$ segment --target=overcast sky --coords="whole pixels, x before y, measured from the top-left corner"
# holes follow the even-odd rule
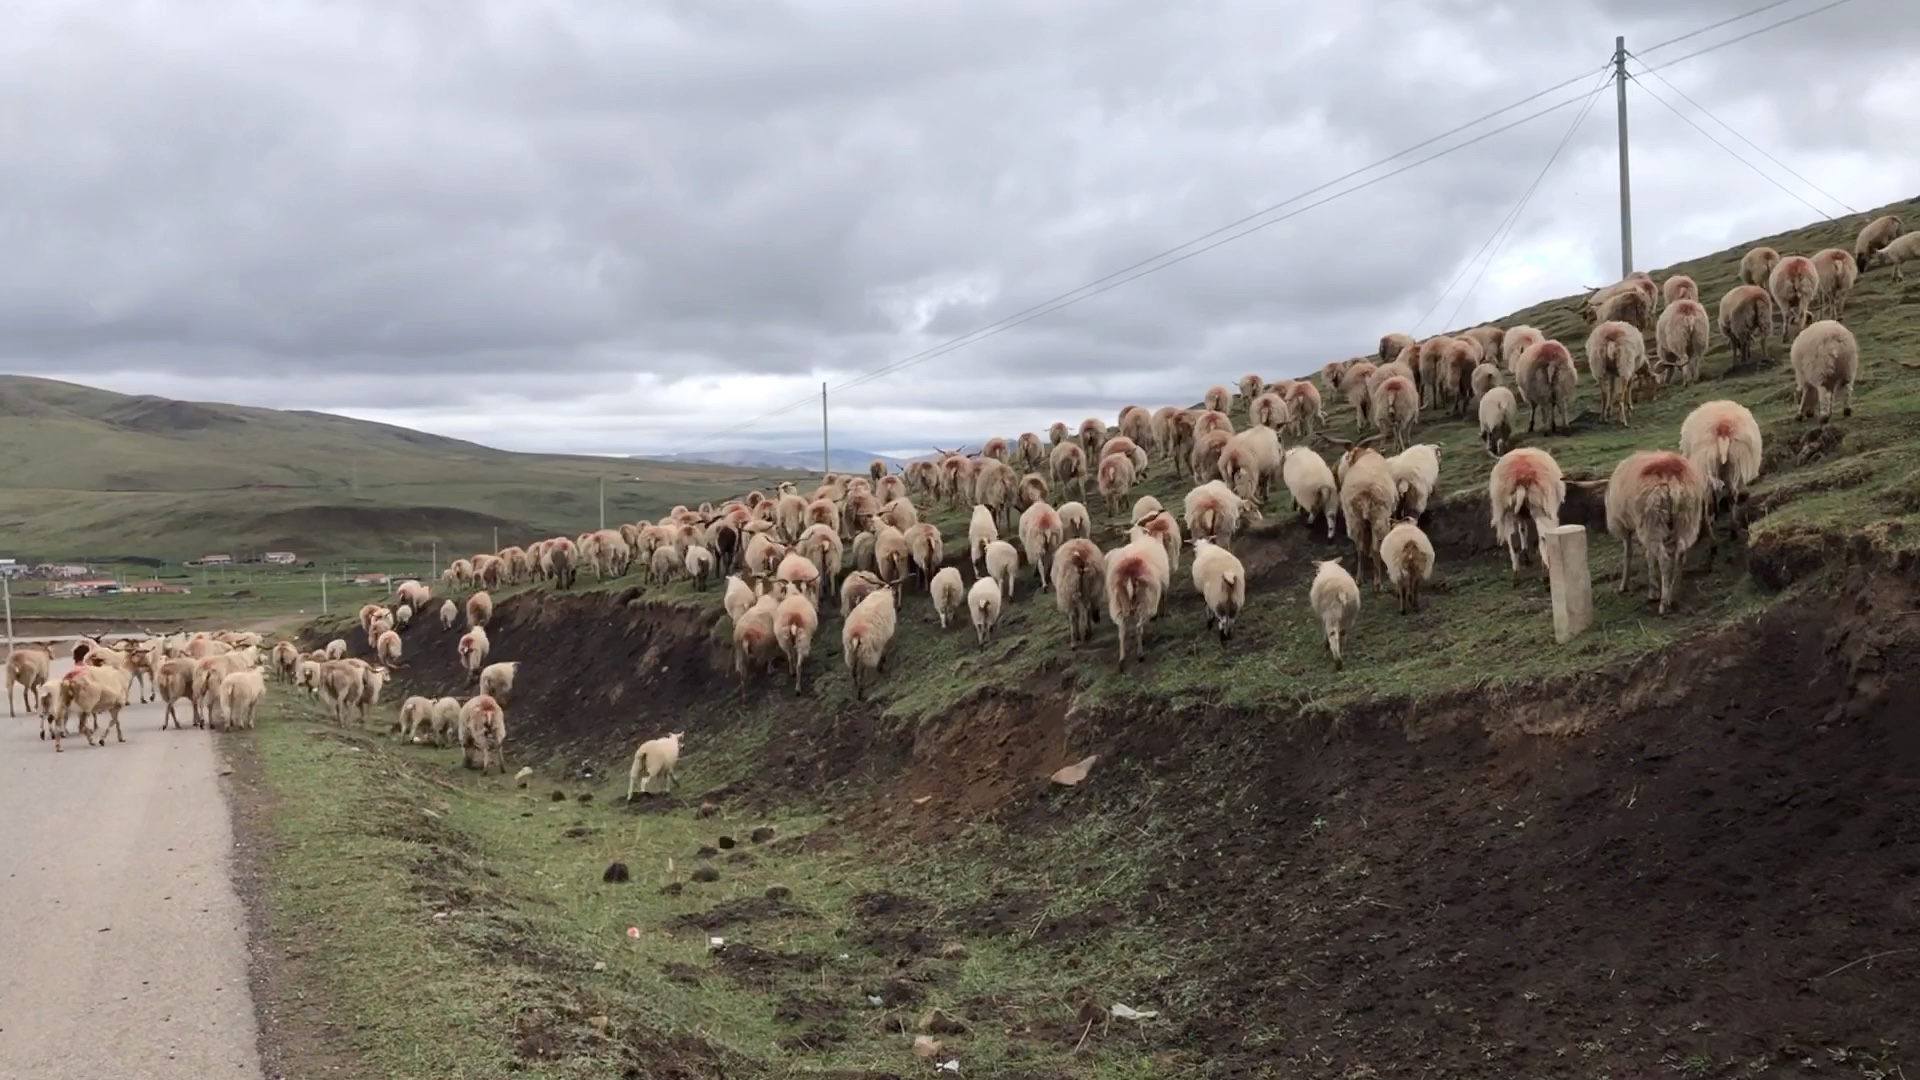
[[[1622,32],[1634,50],[1760,6],[1767,0],[1432,0],[1319,4],[1265,0],[810,0],[192,0],[6,0],[0,13],[0,369],[179,397],[330,410],[525,450],[604,452],[818,446],[818,404],[732,432],[752,417],[1002,318],[1584,71],[1593,76],[1435,148],[1585,92]],[[1619,276],[1612,89],[1608,88],[1471,294],[1476,266],[1424,322],[1418,321],[1506,215],[1578,114],[1577,104],[1022,327],[836,396],[835,444],[912,451],[1177,401],[1250,371],[1277,378],[1366,350],[1387,329],[1432,334]],[[1857,0],[1661,71],[1686,94],[1833,195],[1862,210],[1920,193],[1912,108],[1920,98],[1920,3]],[[1812,220],[1816,212],[1740,165],[1635,88],[1631,93],[1637,265],[1648,269]],[[1655,65],[1830,1],[1797,0],[1647,55]],[[1842,208],[1767,166],[1829,214]],[[1757,165],[1763,157],[1696,117]]]

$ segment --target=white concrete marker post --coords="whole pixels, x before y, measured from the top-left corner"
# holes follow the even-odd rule
[[[1592,587],[1588,561],[1586,529],[1579,525],[1561,525],[1546,531],[1542,538],[1548,565],[1556,643],[1565,644],[1591,626],[1593,611]]]

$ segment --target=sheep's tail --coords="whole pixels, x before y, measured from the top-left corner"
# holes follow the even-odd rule
[[[1722,467],[1728,466],[1731,459],[1731,437],[1723,432],[1716,435],[1717,464]]]

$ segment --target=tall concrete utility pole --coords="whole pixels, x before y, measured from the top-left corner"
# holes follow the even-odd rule
[[[1615,72],[1617,117],[1622,279],[1633,272],[1631,199],[1630,194],[1629,149],[1626,88],[1628,77],[1625,65],[1627,54],[1623,36],[1616,37]]]
[[[832,471],[830,463],[830,449],[828,427],[828,383],[822,382],[822,430],[823,452],[823,478]]]

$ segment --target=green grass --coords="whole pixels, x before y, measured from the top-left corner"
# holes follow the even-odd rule
[[[520,454],[328,414],[132,397],[50,380],[0,375],[0,455],[10,466],[0,477],[0,530],[12,556],[45,561],[111,560],[135,555],[177,561],[215,552],[288,549],[304,557],[413,547],[422,555],[433,540],[446,552],[490,550],[495,527],[504,545],[596,527],[603,479],[609,522],[656,516],[678,503],[691,505],[778,482],[775,472],[576,456]]]
[[[363,602],[386,599],[388,590],[348,584],[356,573],[388,573],[395,584],[409,577],[428,578],[430,565],[410,554],[386,556],[374,555],[329,562],[312,568],[253,566],[201,571],[189,568],[102,564],[93,567],[102,576],[116,576],[124,582],[154,580],[191,590],[185,594],[123,593],[97,596],[62,597],[45,595],[46,581],[21,581],[13,584],[12,606],[16,617],[83,622],[89,620],[132,620],[160,630],[174,621],[222,620],[237,624],[281,617],[307,619],[321,617],[324,611],[351,616]],[[327,577],[323,597],[322,576]]]

